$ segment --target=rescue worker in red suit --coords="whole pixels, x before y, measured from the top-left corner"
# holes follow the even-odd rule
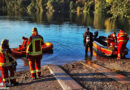
[[[43,37],[39,35],[38,34],[37,28],[34,27],[32,30],[32,34],[28,40],[27,45],[26,52],[29,63],[30,68],[31,76],[33,79],[40,78],[41,74],[40,68],[41,70],[41,65],[42,51],[41,45],[43,45],[44,44]]]
[[[27,38],[23,36],[22,38],[23,42],[22,45],[19,45],[19,50],[23,50],[22,51],[26,50],[26,49],[28,38]]]
[[[86,55],[84,56],[89,56],[87,55],[88,51],[89,46],[90,48],[90,53],[92,57],[93,53],[92,50],[93,52],[92,46],[93,48],[93,32],[92,34],[89,30],[89,28],[87,28],[85,33],[83,35],[84,40],[82,41],[84,41],[85,51]]]
[[[118,55],[117,59],[123,59],[121,58],[125,57],[125,55],[124,51],[126,47],[126,45],[129,39],[128,34],[122,30],[121,29],[117,36],[118,42]]]
[[[107,47],[111,47],[110,46],[114,49],[117,44],[117,40],[116,33],[114,31],[112,34],[108,36],[107,41]]]
[[[3,39],[5,40],[2,40],[0,50],[0,69],[2,73],[3,81],[4,85],[7,86],[11,86],[18,85],[18,83],[16,81],[15,76],[14,78],[15,72],[15,70],[13,66],[17,64],[15,59],[12,55],[12,53],[9,47],[9,41],[7,39]],[[10,71],[10,76],[8,72],[8,71]]]

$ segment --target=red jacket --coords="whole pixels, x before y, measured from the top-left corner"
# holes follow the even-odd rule
[[[113,42],[117,42],[117,38],[115,34],[115,37],[114,34],[110,34],[112,35],[109,35],[109,39]]]
[[[129,39],[128,34],[121,30],[120,31],[117,36],[118,41],[121,42],[127,42]]]
[[[26,39],[28,38],[24,39],[22,45],[19,45],[19,49],[22,50],[26,50],[27,44],[28,39]]]
[[[26,47],[28,39],[26,38],[27,39],[23,40],[22,46],[25,47]]]
[[[10,53],[6,50],[0,50],[0,67],[2,67],[11,66],[13,62],[14,63],[16,61],[14,57],[10,54],[12,53]]]

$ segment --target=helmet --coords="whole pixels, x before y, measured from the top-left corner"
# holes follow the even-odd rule
[[[37,32],[37,28],[35,27],[33,27],[32,30],[33,32]]]
[[[7,39],[3,39],[1,42],[2,49],[4,47],[8,47],[9,40]]]
[[[32,33],[35,33],[37,36],[38,32],[36,27],[35,27],[32,28]]]
[[[1,45],[7,45],[9,41],[8,39],[4,39],[1,41]]]

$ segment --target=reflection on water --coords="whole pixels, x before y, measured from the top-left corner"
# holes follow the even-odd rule
[[[116,56],[112,57],[104,56],[106,55],[99,53],[101,52],[98,52],[93,49],[93,56],[90,55],[90,49],[89,47],[88,52],[89,50],[89,54],[85,54],[85,56],[84,60],[89,61],[104,60],[105,59],[116,59],[117,57]]]
[[[90,56],[87,54],[85,54],[85,56],[84,60],[95,60],[95,57],[94,57],[90,55]]]
[[[106,32],[110,32],[111,30],[111,32],[115,30],[116,28],[116,21],[114,21],[109,18],[107,20],[106,18],[104,25],[105,23]]]
[[[20,71],[24,70],[24,71],[29,69],[29,67],[28,60],[25,58],[19,58],[21,59],[17,59],[17,71]]]
[[[51,21],[53,17],[53,13],[49,12],[46,13],[46,14],[48,22],[52,22]]]
[[[2,16],[0,16],[0,41],[4,38],[6,38],[10,40],[10,47],[17,47],[20,43],[21,45],[22,41],[21,37],[23,36],[28,37],[31,35],[31,31],[32,27],[38,27],[39,32],[44,38],[45,42],[50,42],[54,44],[54,50],[53,54],[44,54],[42,60],[42,65],[49,64],[63,64],[72,62],[78,60],[83,60],[84,58],[88,58],[86,55],[85,57],[85,52],[83,44],[83,34],[86,30],[86,26],[89,26],[91,32],[99,31],[99,35],[107,36],[114,31],[118,32],[120,28],[121,29],[124,29],[129,35],[130,37],[130,33],[129,24],[127,20],[124,21],[126,22],[120,20],[120,22],[116,20],[112,20],[101,13],[89,14],[80,14],[77,16],[76,14],[68,13],[63,14],[57,13],[35,13],[33,14],[32,14],[24,16],[23,15],[15,16],[9,15],[9,16],[2,14]],[[28,68],[28,63],[26,59],[18,59],[18,66],[17,66],[19,69],[20,70],[24,67]],[[128,42],[127,46],[130,50],[130,42]],[[89,58],[93,60],[96,58],[92,57],[89,57]],[[130,51],[127,57],[130,58]],[[94,56],[97,54],[93,53],[93,57]],[[15,38],[14,36],[15,34]]]
[[[22,20],[34,22],[41,24],[62,24],[67,21],[68,22],[71,24],[75,24],[85,26],[91,26],[95,28],[96,29],[101,30],[105,30],[103,29],[108,30],[105,32],[112,32],[114,30],[116,31],[118,29],[122,29],[129,33],[130,33],[130,26],[129,28],[130,23],[129,23],[128,19],[117,19],[119,20],[112,19],[108,17],[105,16],[105,14],[101,13],[100,10],[96,9],[95,13],[93,15],[92,13],[88,14],[79,14],[79,15],[71,13],[54,13],[50,12],[44,13],[33,13],[22,15],[21,14],[17,16],[16,15],[14,19],[14,15],[8,14],[9,17],[8,17],[9,19]],[[1,11],[0,15],[5,16],[7,15],[7,13],[2,13]]]
[[[85,56],[84,60],[89,60],[93,61],[98,60],[96,59],[102,60],[106,58],[104,55],[97,52],[93,49],[92,53],[92,57],[90,54],[90,48],[88,48],[89,53],[87,55],[85,52]]]
[[[104,26],[105,16],[103,14],[95,13],[94,16],[94,28],[99,29],[104,29],[105,27]]]

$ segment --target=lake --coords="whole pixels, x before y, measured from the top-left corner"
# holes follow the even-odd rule
[[[43,36],[45,42],[50,42],[54,44],[54,50],[53,54],[43,54],[42,63],[42,65],[51,64],[55,64],[60,65],[73,62],[73,61],[84,60],[85,58],[85,52],[83,42],[83,34],[86,30],[87,25],[89,27],[91,32],[99,31],[99,35],[107,36],[113,32],[114,31],[118,33],[120,29],[122,29],[126,31],[129,35],[130,38],[130,31],[129,24],[128,22],[123,20],[119,22],[108,18],[101,14],[102,15],[94,15],[96,14],[88,15],[84,15],[66,14],[51,14],[45,13],[47,14],[37,15],[33,15],[35,16],[30,15],[24,16],[15,16],[1,15],[0,18],[0,41],[5,38],[9,39],[9,43],[11,48],[14,48],[19,46],[22,42],[21,36],[29,37],[31,35],[32,29],[33,27],[37,27],[38,29],[39,34]],[[17,67],[19,71],[20,70],[28,69],[28,65],[25,65],[28,63],[24,61],[26,60],[21,59],[17,59],[18,65]],[[130,49],[130,39],[127,45],[127,47]],[[130,50],[128,54],[128,55],[125,56],[128,58],[130,58]],[[94,56],[93,59],[95,58]]]

